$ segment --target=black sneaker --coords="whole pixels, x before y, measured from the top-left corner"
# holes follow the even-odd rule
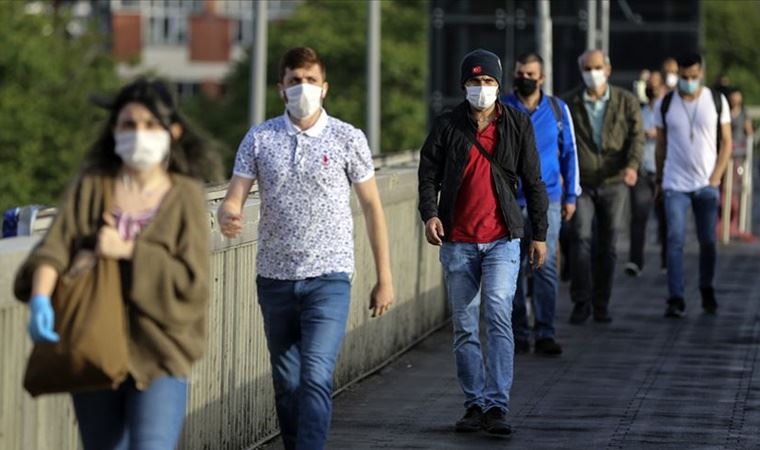
[[[527,340],[519,339],[515,339],[514,346],[514,353],[517,354],[525,354],[530,352],[530,342]]]
[[[667,304],[665,315],[666,318],[682,318],[685,314],[685,303],[683,298],[677,297],[672,297],[668,299]]]
[[[718,308],[717,302],[715,298],[714,290],[711,286],[707,288],[700,288],[701,295],[702,299],[702,306],[705,313],[712,315],[716,314],[717,306]]]
[[[591,309],[590,304],[586,302],[582,303],[578,302],[574,304],[573,310],[571,314],[569,322],[572,324],[581,324],[585,322],[591,314]]]
[[[536,339],[534,351],[537,354],[551,356],[562,355],[562,347],[552,338]]]
[[[463,417],[456,422],[455,429],[458,432],[472,432],[480,430],[482,426],[484,416],[481,407],[476,405],[473,405],[468,408]]]
[[[612,318],[609,312],[607,307],[595,307],[594,309],[593,318],[595,322],[600,323],[612,323]]]
[[[505,413],[499,407],[492,407],[485,413],[482,426],[484,430],[491,434],[504,435],[510,435],[512,431],[511,427],[507,422]]]

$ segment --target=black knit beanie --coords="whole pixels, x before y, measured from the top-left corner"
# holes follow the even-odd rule
[[[502,66],[499,57],[495,54],[489,51],[482,49],[477,49],[464,56],[461,65],[461,83],[463,87],[467,80],[473,77],[485,75],[495,78],[500,86],[502,79]]]

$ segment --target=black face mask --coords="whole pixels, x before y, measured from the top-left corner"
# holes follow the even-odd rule
[[[649,86],[648,85],[645,89],[645,94],[648,99],[651,100],[655,98],[656,98],[656,94],[653,88]]]
[[[537,90],[538,86],[538,81],[534,79],[530,79],[522,77],[514,79],[514,86],[520,96],[527,97],[533,94]]]

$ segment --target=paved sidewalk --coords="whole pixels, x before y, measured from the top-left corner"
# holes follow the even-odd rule
[[[687,290],[687,317],[679,320],[663,318],[666,293],[665,277],[651,262],[639,278],[630,278],[618,272],[611,308],[615,322],[607,326],[590,322],[581,326],[567,325],[570,309],[567,285],[563,285],[558,312],[558,338],[566,350],[560,358],[518,355],[510,416],[515,431],[509,439],[480,434],[456,434],[451,427],[463,410],[463,399],[455,375],[449,326],[435,334],[378,373],[337,397],[328,449],[392,449],[760,449],[760,377],[758,359],[760,333],[760,245],[720,248],[716,290],[720,308],[717,317],[702,315],[697,286],[697,253],[692,249],[686,256]],[[278,440],[267,448],[282,448]],[[658,259],[650,252],[649,262]]]

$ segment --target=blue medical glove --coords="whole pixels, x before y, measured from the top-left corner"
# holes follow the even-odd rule
[[[54,311],[52,307],[50,297],[45,295],[38,294],[33,296],[30,302],[31,315],[28,327],[28,332],[34,343],[55,342],[59,342],[59,335],[53,330],[54,322]]]

